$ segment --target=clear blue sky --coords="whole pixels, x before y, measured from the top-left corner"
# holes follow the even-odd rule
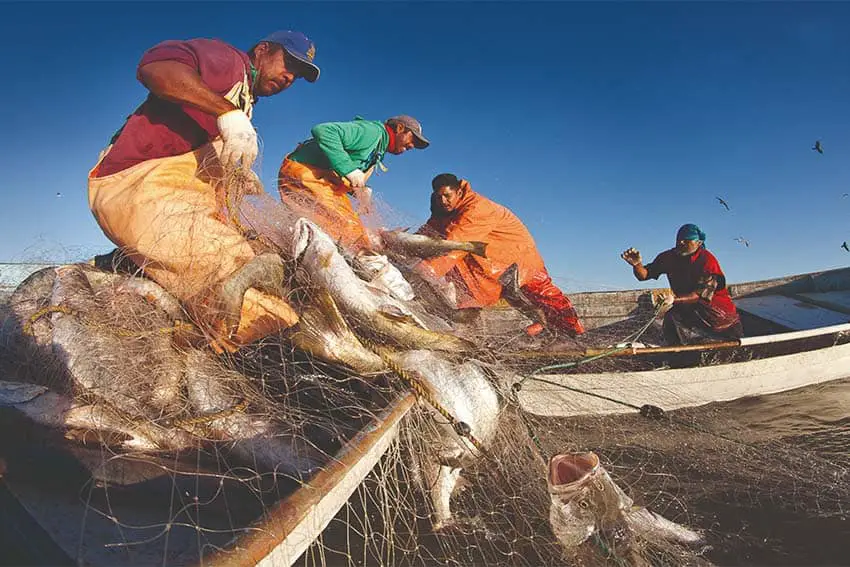
[[[850,3],[259,3],[4,4],[0,32],[3,87],[0,91],[1,261],[75,260],[110,249],[87,207],[86,174],[110,136],[146,95],[134,73],[143,50],[164,39],[217,37],[245,49],[274,29],[300,29],[315,41],[322,78],[315,84],[302,83],[256,106],[254,122],[263,141],[262,178],[273,191],[279,160],[319,122],[350,119],[357,113],[376,120],[404,112],[419,117],[432,144],[429,150],[388,157],[389,172],[373,180],[372,187],[397,213],[391,220],[401,226],[426,219],[431,176],[446,171],[468,178],[476,190],[514,210],[530,228],[554,278],[569,291],[640,287],[618,254],[629,245],[640,248],[646,261],[671,245],[678,225],[694,221],[708,233],[708,242],[732,282],[849,265],[850,255],[839,247],[850,232],[850,148]],[[816,139],[823,140],[823,156],[810,149]],[[719,194],[732,206],[728,213],[715,199]],[[751,242],[749,249],[732,240],[740,235]]]

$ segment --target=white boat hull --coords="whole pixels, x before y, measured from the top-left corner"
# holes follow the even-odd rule
[[[519,403],[524,410],[539,416],[571,416],[630,413],[637,407],[649,404],[668,410],[699,406],[710,403],[728,401],[750,396],[760,396],[850,377],[850,344],[752,361],[694,368],[594,374],[541,374],[526,380],[518,393]]]

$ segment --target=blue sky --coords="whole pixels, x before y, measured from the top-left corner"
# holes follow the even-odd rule
[[[3,87],[0,91],[1,226],[0,261],[72,261],[110,249],[87,207],[86,177],[101,148],[147,93],[134,76],[142,52],[161,40],[214,36],[245,49],[274,29],[301,29],[315,41],[322,78],[315,84],[302,83],[257,105],[254,121],[264,144],[260,175],[272,192],[280,160],[319,122],[351,119],[356,113],[375,120],[406,112],[420,119],[433,146],[426,150],[387,158],[388,172],[373,180],[372,187],[394,212],[385,218],[390,225],[408,226],[426,220],[431,177],[447,170],[469,179],[475,189],[514,210],[530,228],[555,280],[570,291],[640,287],[618,254],[629,245],[641,249],[646,261],[672,245],[677,226],[690,221],[702,226],[731,283],[849,265],[850,255],[839,247],[850,233],[850,141],[850,3],[311,3],[176,3],[4,4],[0,33]],[[810,149],[816,139],[823,140],[823,156]],[[732,239],[740,236],[752,243],[748,249]],[[714,199],[717,195],[729,202],[728,212]]]

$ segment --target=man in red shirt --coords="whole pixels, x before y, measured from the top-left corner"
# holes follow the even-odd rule
[[[232,221],[234,178],[243,180],[241,192],[258,192],[257,179],[250,169],[258,153],[257,135],[250,121],[255,98],[275,95],[290,87],[299,77],[314,83],[320,72],[313,62],[316,46],[300,32],[280,31],[267,36],[246,53],[218,40],[165,41],[148,50],[139,62],[137,77],[150,92],[146,100],[126,121],[89,175],[89,205],[101,229],[143,273],[179,299],[214,338],[213,347],[230,350],[297,322],[297,315],[277,293],[282,279],[282,261],[275,254],[256,254]]]
[[[620,256],[633,267],[633,272],[637,280],[658,279],[661,274],[667,274],[672,293],[666,293],[660,298],[667,310],[663,323],[663,331],[666,342],[671,345],[679,345],[716,340],[727,340],[740,338],[744,333],[737,310],[727,290],[725,277],[716,258],[704,247],[705,233],[694,224],[685,224],[677,231],[675,248],[660,253],[650,264],[643,266],[640,252],[631,247]]]

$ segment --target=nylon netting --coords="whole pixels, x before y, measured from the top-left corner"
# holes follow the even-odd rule
[[[756,414],[806,401],[805,396],[847,398],[848,382],[836,382],[786,394],[655,414],[625,405],[619,415],[541,417],[525,412],[516,391],[548,376],[542,366],[559,375],[653,371],[678,361],[607,355],[575,366],[579,350],[591,347],[605,353],[628,340],[660,345],[660,330],[651,304],[640,304],[618,322],[593,327],[578,341],[546,335],[530,339],[523,331],[530,320],[503,304],[465,321],[454,321],[425,284],[412,280],[417,300],[395,301],[390,324],[409,325],[374,333],[369,316],[338,308],[340,301],[318,283],[306,258],[289,255],[296,216],[269,197],[249,197],[230,220],[249,232],[256,250],[281,254],[286,268],[285,297],[302,316],[299,325],[230,354],[217,354],[204,346],[211,338],[171,296],[148,280],[84,265],[42,270],[29,278],[10,298],[3,331],[4,408],[0,408],[7,484],[42,522],[58,523],[62,549],[76,561],[97,564],[146,564],[247,563],[258,558],[247,543],[249,536],[283,537],[281,528],[304,511],[291,498],[333,465],[357,463],[342,457],[354,441],[379,428],[390,411],[414,391],[418,402],[403,417],[374,466],[295,564],[302,565],[554,565],[813,564],[846,562],[850,496],[843,416],[807,432],[766,427]],[[571,510],[578,522],[595,526],[577,545],[564,546],[553,533],[546,459],[558,453],[594,451],[611,478],[634,502],[703,537],[698,543],[675,542],[660,532],[635,529],[624,517],[633,507],[618,508],[590,493],[575,497]],[[499,398],[495,418],[477,397],[452,380],[485,380]],[[378,199],[369,226],[408,227],[413,222]],[[434,495],[446,490],[438,471],[460,476],[450,501],[451,518],[441,518]],[[722,355],[698,354],[685,362],[709,367],[730,361]],[[447,336],[459,336],[475,346],[470,352],[447,347]],[[414,260],[394,253],[390,259],[407,276]],[[44,387],[22,394],[8,395],[11,383]],[[354,361],[366,370],[357,372],[340,360]],[[409,326],[439,334],[436,340]]]

